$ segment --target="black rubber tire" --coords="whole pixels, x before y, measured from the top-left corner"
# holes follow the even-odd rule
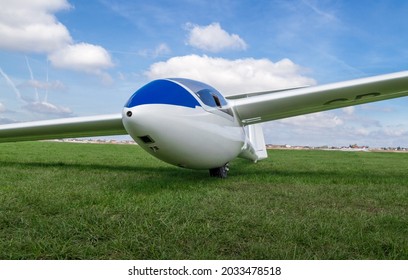
[[[210,176],[212,177],[223,178],[227,178],[228,170],[228,168],[225,164],[224,166],[216,168],[213,168],[209,170]]]

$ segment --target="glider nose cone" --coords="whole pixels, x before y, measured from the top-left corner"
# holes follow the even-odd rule
[[[124,108],[122,115],[123,124],[128,133],[133,137],[137,143],[137,137],[142,135],[146,129],[152,128],[149,124],[149,119],[151,122],[154,118],[154,115],[147,110],[141,110],[139,106],[131,108]]]
[[[195,169],[207,169],[222,166],[237,156],[241,151],[243,141],[242,129],[234,126],[224,118],[207,112],[200,107],[195,109],[178,106],[165,105],[161,104],[149,104],[136,106],[131,108],[125,107],[123,111],[123,123],[125,128],[131,137],[145,150],[155,157],[160,159],[166,162],[177,166]]]

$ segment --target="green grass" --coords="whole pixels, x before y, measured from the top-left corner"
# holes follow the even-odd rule
[[[269,159],[255,164],[239,159],[232,162],[229,177],[225,180],[208,177],[208,171],[193,171],[170,166],[153,158],[136,146],[56,143],[48,142],[28,142],[0,144],[0,259],[408,259],[408,154],[318,151],[294,151],[274,150],[269,152]]]

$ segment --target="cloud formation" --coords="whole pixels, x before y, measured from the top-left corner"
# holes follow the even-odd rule
[[[47,54],[52,65],[56,67],[77,71],[81,71],[89,73],[98,74],[105,69],[113,66],[111,58],[109,54],[103,47],[85,43],[74,44],[73,39],[65,25],[58,21],[54,14],[59,11],[72,8],[66,0],[42,0],[30,1],[16,0],[12,1],[0,0],[0,6],[2,7],[0,11],[0,49],[28,53],[42,53]]]
[[[367,145],[373,147],[396,147],[407,141],[408,137],[408,128],[404,125],[399,124],[395,125],[386,125],[378,121],[365,116],[365,111],[362,106],[357,106],[361,109],[351,112],[341,109],[305,115],[269,122],[263,125],[267,143],[319,146],[323,145],[346,146],[352,144]]]
[[[17,98],[22,104],[21,108],[31,113],[40,113],[40,114],[64,117],[72,116],[72,111],[67,107],[59,106],[51,103],[47,101],[48,97],[48,91],[53,90],[62,91],[60,90],[65,90],[65,86],[62,82],[58,81],[51,81],[42,82],[34,79],[34,77],[27,59],[27,65],[30,71],[31,79],[22,83],[18,85],[15,84],[4,71],[0,67],[0,74],[5,80],[7,84],[15,93]],[[34,98],[30,97],[25,94],[23,90],[25,88],[31,88],[35,90],[35,94]],[[16,113],[11,111],[4,105],[0,101],[0,113]],[[4,116],[0,116],[0,123],[11,123],[17,121],[12,119],[6,118]],[[45,91],[45,95],[44,100],[40,101],[39,89]]]
[[[79,71],[82,71],[90,73],[99,74],[101,70],[109,68],[113,66],[110,55],[103,47],[95,45],[84,43],[80,43],[73,45],[69,45],[56,51],[49,55],[49,59],[55,67]]]
[[[337,115],[330,112],[319,112],[311,114],[303,115],[295,117],[279,120],[279,122],[296,127],[304,127],[321,129],[322,128],[329,129],[338,127],[344,125],[344,120]]]
[[[31,102],[24,106],[24,108],[31,112],[39,113],[41,114],[52,115],[62,117],[67,117],[72,116],[72,112],[69,108],[61,106],[55,105],[46,101],[34,101],[36,102]]]
[[[268,59],[259,59],[249,58],[233,60],[196,55],[185,55],[187,56],[172,57],[166,61],[154,63],[145,74],[151,79],[177,77],[189,78],[201,81],[210,84],[226,95],[286,88],[316,84],[314,80],[303,75],[304,69],[287,58],[274,63]]]
[[[72,39],[67,29],[62,23],[58,22],[53,13],[62,10],[69,9],[70,5],[64,0],[58,0],[52,1],[44,0],[28,1],[16,0],[14,1],[0,0],[0,29],[0,48],[8,50],[26,52],[35,52],[46,53],[54,51],[61,47],[71,43]]]
[[[35,80],[29,80],[19,85],[18,88],[31,88],[48,91],[49,90],[55,90],[62,91],[66,90],[66,86],[60,81],[58,80],[45,82],[34,79]]]
[[[246,42],[236,34],[230,34],[221,28],[220,23],[213,23],[209,25],[205,26],[201,26],[190,23],[186,23],[186,28],[189,32],[187,40],[187,44],[194,47],[202,50],[217,53],[226,50],[245,50],[247,46]]]
[[[146,57],[151,57],[155,58],[160,56],[167,55],[171,53],[171,50],[166,43],[162,43],[158,45],[153,49],[145,49],[138,52],[139,55]]]

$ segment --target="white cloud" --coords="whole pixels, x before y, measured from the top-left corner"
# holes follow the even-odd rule
[[[67,28],[62,23],[58,21],[54,14],[59,11],[71,8],[70,4],[65,0],[35,0],[31,1],[17,0],[10,1],[4,0],[0,0],[0,39],[0,49],[29,53],[46,53],[53,66],[66,69],[85,72],[100,75],[104,81],[109,79],[106,74],[101,71],[113,66],[111,58],[109,54],[103,47],[86,43],[73,44],[73,40]]]
[[[377,121],[361,115],[357,112],[351,116],[341,109],[337,110],[317,113],[295,117],[266,123],[263,125],[267,143],[298,145],[323,146],[321,145],[347,146],[351,144],[367,145],[373,147],[379,147],[398,146],[408,141],[408,128],[405,124],[391,125],[383,125]]]
[[[185,25],[189,32],[187,40],[187,44],[199,49],[212,52],[219,52],[225,50],[244,50],[248,47],[245,41],[236,34],[230,34],[225,31],[221,27],[219,23],[213,23],[207,26],[200,26],[193,24],[189,23]]]
[[[153,50],[145,49],[138,52],[139,55],[146,57],[151,57],[155,58],[160,56],[167,55],[171,53],[171,50],[166,43],[161,43],[154,49]]]
[[[67,29],[62,23],[58,22],[53,13],[61,10],[68,9],[70,6],[66,0],[56,0],[52,1],[46,0],[40,0],[30,1],[16,0],[10,1],[4,0],[0,0],[0,29],[0,48],[14,51],[47,53],[55,50],[72,42],[72,39]]]
[[[348,115],[353,115],[355,111],[355,107],[351,106],[347,107],[342,108],[342,111]]]
[[[51,90],[55,90],[62,91],[66,90],[66,86],[60,81],[58,80],[45,82],[37,80],[33,79],[35,80],[30,80],[23,83],[18,86],[20,89],[20,87],[24,88],[25,87],[38,89],[43,90],[47,90],[45,91]]]
[[[0,113],[7,111],[6,110],[5,104],[4,106],[0,101]]]
[[[59,81],[48,82],[43,82],[33,79],[25,82],[17,86],[14,83],[0,67],[0,73],[6,81],[9,86],[13,89],[17,95],[18,100],[23,103],[22,108],[30,112],[38,113],[48,115],[67,117],[72,115],[72,112],[69,108],[53,104],[47,101],[48,90],[59,90],[57,91],[65,90],[65,86]],[[28,97],[21,94],[19,88],[34,88],[36,91],[35,101],[31,98]],[[45,90],[45,100],[40,101],[37,89]],[[0,113],[4,113],[11,112],[5,105],[0,102]],[[16,121],[2,116],[0,119],[0,123],[11,123]]]
[[[397,137],[404,136],[408,135],[408,130],[406,127],[398,126],[386,126],[383,130],[384,134],[389,137]]]
[[[50,54],[49,59],[54,67],[61,68],[97,74],[101,74],[101,69],[105,69],[109,68],[113,66],[110,55],[103,47],[95,45],[84,43],[81,43],[73,45],[69,45]]]
[[[366,136],[370,135],[371,131],[368,129],[364,127],[358,127],[360,128],[356,128],[354,132],[355,132],[356,135],[362,136]]]
[[[333,128],[344,125],[344,121],[339,117],[329,112],[320,112],[316,113],[310,114],[279,120],[278,122],[294,126],[300,127],[319,128],[317,129],[326,128]]]
[[[350,133],[347,135],[354,136],[358,139],[359,135],[361,140],[353,142],[358,142],[363,144],[367,144],[371,146],[382,147],[396,147],[401,145],[405,146],[407,145],[401,143],[408,143],[408,127],[404,124],[399,125],[386,125],[379,128],[364,128],[350,129]]]
[[[37,101],[29,103],[28,104],[24,106],[24,108],[31,112],[39,113],[49,115],[62,116],[67,116],[67,117],[72,115],[72,112],[70,108],[55,105],[46,101]]]
[[[216,88],[226,95],[241,93],[252,92],[316,84],[314,80],[302,75],[303,69],[288,59],[284,59],[275,63],[267,59],[257,59],[251,58],[232,60],[221,58],[215,58],[206,56],[190,55],[185,56],[174,57],[166,61],[153,64],[145,74],[151,79],[175,77],[180,77],[198,80],[207,83]]]

